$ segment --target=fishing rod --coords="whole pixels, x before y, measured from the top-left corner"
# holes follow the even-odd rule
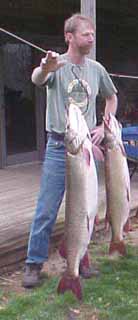
[[[42,52],[46,54],[47,54],[47,51],[39,46],[36,45],[31,42],[24,39],[11,32],[10,32],[3,28],[0,28],[0,32],[2,32],[22,42]],[[124,78],[138,79],[138,76],[125,75],[121,74],[117,74],[109,73],[109,75],[113,77]]]
[[[24,39],[20,37],[15,34],[8,31],[2,28],[0,28],[0,31],[18,40],[36,49],[46,54],[47,54],[47,51],[44,49],[36,45],[31,42]]]
[[[0,28],[0,31],[20,41],[40,51],[46,54],[47,54],[47,51],[40,47],[36,45],[31,42],[24,39],[20,37],[15,34],[8,31],[2,28]],[[76,74],[73,70],[73,69],[72,67],[72,72],[74,75],[77,80],[78,78],[78,80],[83,88],[85,92],[87,97],[87,102],[88,100],[86,110],[84,113],[86,112],[88,107],[89,101],[89,96],[87,90],[83,84],[84,83],[80,80],[79,79]]]

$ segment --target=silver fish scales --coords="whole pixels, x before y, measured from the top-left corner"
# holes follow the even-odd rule
[[[128,167],[127,160],[124,148],[121,135],[121,127],[114,115],[110,114],[104,119],[105,141],[105,178],[106,184],[107,206],[107,219],[111,226],[112,236],[109,250],[109,254],[112,255],[116,254],[122,255],[126,255],[126,248],[123,239],[123,232],[129,219],[130,205],[130,182],[129,171]]]
[[[67,128],[65,136],[65,142],[67,151],[66,160],[66,191],[65,214],[65,238],[67,262],[67,269],[60,282],[58,288],[58,293],[63,293],[68,290],[70,290],[76,295],[78,299],[82,299],[82,291],[79,276],[79,268],[80,262],[87,250],[91,237],[95,218],[97,211],[97,206],[98,198],[97,200],[98,189],[97,176],[95,164],[92,151],[92,145],[88,128],[80,110],[76,105],[70,104],[67,117]]]

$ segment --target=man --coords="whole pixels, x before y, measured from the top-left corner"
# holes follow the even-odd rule
[[[65,119],[65,108],[72,102],[78,105],[81,109],[84,115],[89,128],[92,134],[92,142],[99,145],[104,137],[104,129],[102,124],[96,127],[96,108],[95,104],[97,95],[100,91],[105,99],[105,115],[111,112],[115,114],[117,107],[117,103],[116,90],[106,70],[100,63],[86,58],[92,47],[94,39],[94,28],[89,18],[77,13],[65,21],[64,30],[65,40],[68,45],[68,49],[66,53],[59,56],[56,52],[48,51],[47,56],[41,60],[40,66],[34,69],[32,76],[32,82],[39,86],[46,86],[47,90],[47,105],[46,128],[48,135],[48,139],[40,189],[40,194],[38,200],[35,216],[32,224],[29,241],[26,264],[23,282],[23,287],[36,287],[40,282],[41,276],[40,272],[44,263],[48,258],[48,245],[53,226],[56,220],[58,210],[62,201],[65,189],[65,153],[64,136],[66,120]],[[80,274],[85,278],[92,276],[94,272],[90,267],[90,265],[87,252],[80,264]]]

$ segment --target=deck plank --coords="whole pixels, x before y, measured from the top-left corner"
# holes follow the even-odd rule
[[[31,163],[33,164],[28,164],[8,167],[0,170],[0,268],[4,267],[9,265],[10,267],[19,261],[25,259],[28,239],[30,227],[34,213],[39,192],[40,181],[41,175],[41,170],[42,166],[41,163]],[[104,217],[106,208],[105,197],[105,189],[104,180],[103,169],[102,167],[99,182],[99,208],[98,213],[101,220]],[[135,174],[131,182],[131,210],[138,206],[138,198],[137,194],[138,184],[138,174]],[[63,232],[64,208],[65,202],[64,199],[59,212],[57,222],[53,233],[55,237],[61,233],[61,229]]]

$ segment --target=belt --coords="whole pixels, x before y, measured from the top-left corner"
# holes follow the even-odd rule
[[[56,132],[48,132],[47,135],[48,139],[50,137],[56,140],[60,141],[64,141],[65,134],[63,133],[60,134]]]

